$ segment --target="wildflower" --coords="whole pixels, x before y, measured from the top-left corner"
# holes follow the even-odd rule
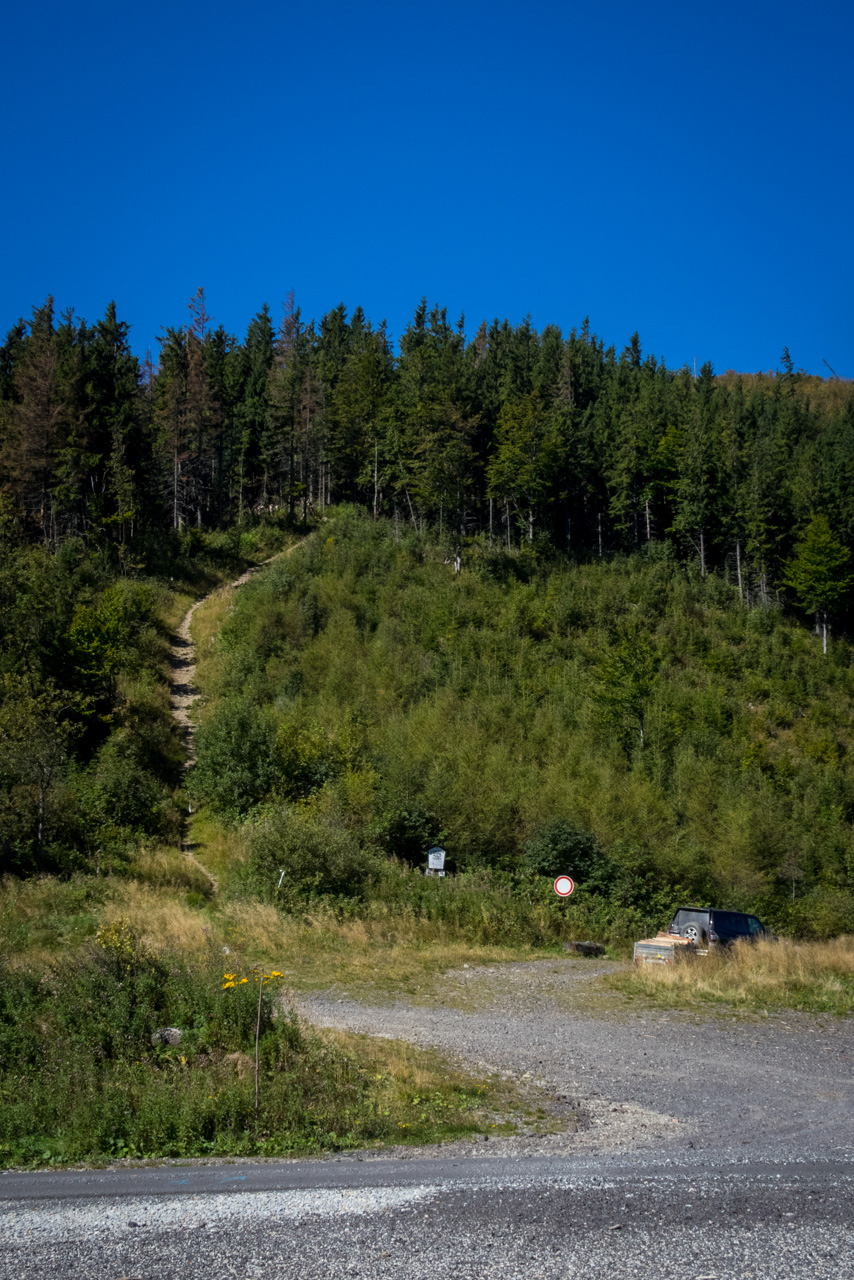
[[[237,985],[241,985],[247,983],[248,983],[248,978],[245,977],[241,979]]]
[[[232,988],[237,985],[232,979],[231,981],[227,981],[222,984],[222,989]]]
[[[225,980],[231,980],[235,979],[236,975],[235,973],[225,973],[223,976]]]
[[[284,976],[282,972],[278,971],[272,971],[270,975],[271,978],[282,977]]]

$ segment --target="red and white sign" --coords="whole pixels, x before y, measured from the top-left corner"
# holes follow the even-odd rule
[[[567,897],[573,893],[575,886],[574,882],[569,876],[561,875],[554,881],[554,890],[559,896],[563,898]]]

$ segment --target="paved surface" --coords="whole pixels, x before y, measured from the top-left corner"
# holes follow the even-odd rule
[[[772,1277],[838,1280],[853,1273],[851,1202],[854,1168],[841,1163],[739,1163],[711,1161],[618,1164],[609,1157],[573,1167],[572,1161],[461,1161],[463,1170],[438,1162],[290,1166],[286,1177],[268,1167],[262,1181],[290,1183],[285,1189],[256,1188],[248,1192],[207,1189],[209,1173],[178,1188],[175,1169],[163,1170],[163,1194],[152,1194],[149,1174],[134,1196],[111,1195],[55,1200],[45,1174],[44,1198],[5,1202],[0,1278],[20,1278],[214,1280],[227,1277],[386,1278],[483,1277],[688,1278]],[[127,1174],[103,1175],[124,1182]]]
[[[532,1082],[583,1115],[580,1132],[405,1153],[406,1159],[349,1156],[320,1161],[203,1164],[0,1176],[0,1280],[206,1280],[363,1277],[372,1280],[559,1278],[563,1280],[742,1280],[842,1280],[854,1275],[854,1022],[787,1017],[749,1021],[632,1012],[594,997],[589,963],[569,960],[450,975],[437,1004],[369,1007],[331,996],[306,1002],[315,1020],[437,1045],[465,1061]]]

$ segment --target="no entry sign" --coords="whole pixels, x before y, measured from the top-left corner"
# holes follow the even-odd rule
[[[554,885],[554,890],[560,897],[565,898],[573,893],[575,886],[574,882],[569,876],[563,875],[556,878]]]

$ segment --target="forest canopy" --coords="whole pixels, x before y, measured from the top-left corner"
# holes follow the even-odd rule
[[[798,372],[786,350],[777,373],[716,376],[712,368],[671,370],[643,350],[637,333],[619,353],[584,324],[566,334],[553,324],[537,332],[530,323],[483,322],[471,338],[439,308],[420,303],[395,352],[384,326],[340,305],[318,321],[305,322],[291,298],[277,324],[266,305],[253,317],[242,340],[213,324],[201,288],[190,302],[188,324],[161,334],[158,363],[138,360],[129,346],[129,328],[111,303],[104,318],[91,325],[67,312],[57,319],[51,298],[11,328],[0,353],[0,485],[31,535],[52,549],[73,535],[109,544],[120,562],[140,532],[224,526],[273,508],[300,519],[341,500],[422,529],[430,525],[456,539],[486,533],[510,546],[539,541],[559,550],[598,556],[664,540],[679,557],[695,558],[701,573],[726,567],[746,600],[766,602],[783,582],[798,540],[817,516],[825,517],[836,544],[828,549],[831,561],[854,541],[854,395],[851,384]],[[804,606],[816,604],[808,588]]]

